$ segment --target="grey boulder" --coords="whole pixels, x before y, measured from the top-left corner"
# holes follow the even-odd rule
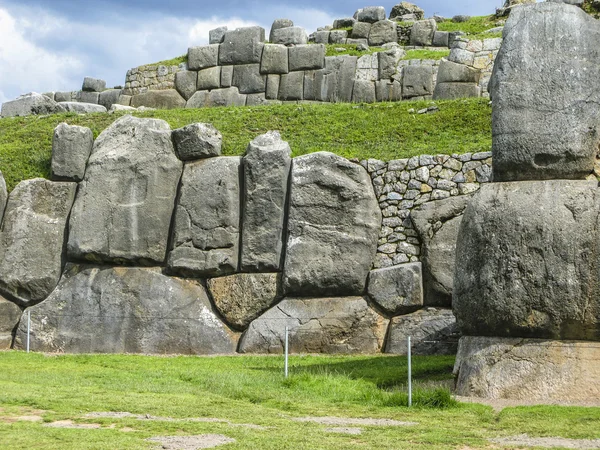
[[[52,155],[51,166],[52,178],[56,180],[81,181],[84,176],[88,159],[92,150],[93,142],[93,133],[89,128],[77,126],[71,126],[65,123],[61,123],[54,129],[52,144]]]
[[[380,46],[386,43],[394,42],[398,42],[397,27],[396,22],[388,20],[382,20],[374,23],[371,27],[368,38],[368,44],[371,46]]]
[[[461,331],[466,335],[509,337],[527,337],[581,340],[600,340],[600,295],[596,286],[600,283],[597,266],[599,200],[597,181],[554,180],[511,183],[484,183],[464,212],[457,243],[453,296],[453,308]]]
[[[367,292],[372,302],[374,303],[389,316],[393,316],[410,313],[418,309],[423,306],[423,288],[422,271],[421,262],[411,263],[371,271],[369,275]]]
[[[477,84],[473,83],[449,82],[447,83],[437,83],[434,90],[433,97],[434,100],[441,99],[453,99],[475,97],[480,97],[481,93],[481,89]]]
[[[243,160],[244,186],[244,204],[243,208],[241,250],[241,267],[243,271],[255,272],[276,271],[281,269],[282,261],[284,228],[291,163],[291,149],[287,142],[283,141],[278,132],[269,132],[254,139],[249,145]]]
[[[264,93],[266,90],[266,75],[261,74],[260,68],[260,64],[248,64],[246,65],[238,65],[234,66],[233,79],[233,84],[238,87],[239,92],[242,94],[247,94]]]
[[[411,30],[410,44],[416,46],[431,46],[433,43],[434,36],[437,29],[437,22],[433,19],[419,21],[414,23]]]
[[[251,323],[248,329],[241,338],[239,349],[240,353],[282,353],[287,325],[289,331],[289,347],[291,353],[334,353],[357,354],[378,352],[382,348],[389,321],[373,311],[362,297],[341,298],[286,299]]]
[[[478,83],[480,78],[481,72],[478,70],[467,66],[463,64],[459,64],[442,58],[438,71],[437,78],[437,83],[457,82],[470,83]]]
[[[78,192],[71,216],[68,246],[68,253],[71,258],[99,262],[133,262],[146,265],[163,262],[166,255],[167,243],[177,188],[183,165],[174,152],[169,125],[164,121],[156,119],[140,119],[128,115],[120,118],[98,136],[92,150],[84,180],[80,183]]]
[[[274,273],[248,274],[244,273],[209,279],[207,285],[216,308],[220,314],[230,326],[242,330],[246,329],[251,322],[275,304],[280,298],[280,274]]]
[[[251,27],[239,28],[235,30],[226,32],[222,43],[219,49],[219,65],[256,64],[260,63],[265,37],[265,30],[257,26]]]
[[[289,48],[289,70],[294,71],[311,70],[322,69],[325,65],[325,56],[326,52],[325,45],[321,44],[312,44],[308,45],[299,45]]]
[[[184,161],[219,156],[221,155],[222,143],[222,135],[212,124],[204,123],[195,123],[172,131],[172,135],[175,151],[180,160]]]
[[[64,111],[79,113],[77,114],[99,113],[103,113],[107,112],[107,108],[101,105],[93,103],[75,102],[63,102],[59,104],[66,110]]]
[[[319,152],[298,157],[293,160],[288,226],[288,236],[283,280],[286,293],[301,296],[346,295],[362,294],[375,256],[381,221],[381,213],[374,193],[369,175],[363,167],[331,153]]]
[[[432,95],[434,91],[433,80],[433,67],[430,65],[421,65],[419,66],[407,66],[403,68],[402,85],[402,94],[404,98]]]
[[[235,353],[237,336],[223,324],[212,310],[206,291],[199,282],[164,276],[158,268],[114,268],[68,265],[60,284],[46,301],[29,309],[31,316],[31,349],[41,352],[91,353],[196,354],[220,354]],[[21,320],[15,341],[15,348],[23,349],[26,339],[26,320]]]
[[[99,94],[98,104],[106,108],[106,110],[110,110],[113,104],[118,104],[120,97],[122,93],[122,89],[109,89],[104,91]]]
[[[30,305],[44,300],[52,291],[59,281],[63,267],[66,227],[77,187],[76,183],[54,182],[38,178],[24,181],[18,184],[9,196],[0,233],[0,292],[22,305]]]
[[[386,15],[385,8],[381,6],[369,6],[371,7],[366,7],[358,10],[356,14],[356,18],[359,22],[363,22],[374,23],[386,19]]]
[[[167,263],[171,272],[194,277],[210,277],[226,275],[237,271],[239,255],[240,195],[240,157],[216,157],[193,162],[186,164],[181,181],[179,200],[177,205],[173,230],[173,242]]]
[[[273,42],[273,35],[274,31],[280,29],[284,28],[293,27],[294,25],[293,21],[289,19],[281,18],[279,19],[275,19],[271,26],[269,40],[271,42]]]
[[[213,45],[190,47],[188,50],[188,69],[194,71],[217,66],[219,61],[219,44],[211,44]]]
[[[451,310],[445,309],[427,308],[408,315],[396,317],[391,320],[385,351],[387,353],[407,355],[407,338],[411,336],[411,350],[414,355],[452,355],[456,353],[460,336],[456,324],[455,318]]]
[[[393,7],[389,15],[390,19],[400,17],[405,15],[412,14],[415,16],[416,20],[422,20],[424,17],[424,12],[421,8],[414,4],[407,2],[401,2]]]
[[[41,94],[33,92],[21,96],[14,100],[2,103],[1,116],[4,117],[9,117],[35,115],[41,115],[61,113],[66,111],[65,108],[55,101]]]
[[[14,303],[7,300],[0,296],[0,350],[6,350],[10,349],[12,345],[14,332],[19,322],[22,312],[20,307]]]
[[[101,79],[90,77],[85,77],[82,86],[82,91],[91,92],[103,92],[106,88],[106,81]]]
[[[598,117],[600,113],[600,55],[597,44],[600,39],[600,23],[579,8],[559,3],[547,2],[521,6],[513,10],[504,29],[504,39],[496,60],[489,88],[493,102],[492,125],[494,164],[494,180],[501,181],[584,178],[592,172],[600,139]],[[557,70],[558,67],[568,68],[567,71]]]
[[[185,107],[186,101],[175,89],[168,89],[164,90],[158,90],[150,91],[140,94],[134,95],[131,100],[131,106],[137,108],[142,107],[158,109],[177,109]]]
[[[426,203],[418,208],[412,210],[411,214],[412,222],[419,235],[421,243],[421,260],[423,264],[423,280],[425,288],[425,305],[450,306],[452,301],[453,280],[455,267],[456,244],[463,213],[471,198],[467,194],[446,199]]]
[[[175,87],[178,93],[187,101],[193,96],[197,89],[198,73],[197,71],[193,71],[180,71],[175,74]]]
[[[304,45],[308,43],[308,37],[304,28],[298,27],[292,26],[294,27],[289,27],[277,29],[271,31],[271,43],[276,44],[287,45],[285,46],[294,45]]]
[[[226,31],[228,31],[228,27],[227,26],[223,26],[209,31],[209,44],[219,44],[223,42]]]
[[[264,46],[261,62],[260,73],[265,74],[285,74],[289,72],[289,68],[288,51],[287,47],[283,45],[268,44]]]

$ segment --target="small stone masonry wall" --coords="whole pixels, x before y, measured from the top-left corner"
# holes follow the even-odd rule
[[[123,94],[131,96],[143,93],[149,90],[156,90],[173,89],[175,80],[175,74],[186,67],[183,65],[171,65],[167,66],[163,65],[145,65],[131,69],[127,72]]]

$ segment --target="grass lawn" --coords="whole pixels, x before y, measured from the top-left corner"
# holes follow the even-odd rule
[[[50,356],[3,351],[0,355],[0,447],[15,449],[130,449],[153,448],[147,438],[159,436],[221,434],[237,441],[222,448],[237,449],[442,449],[490,448],[488,439],[527,433],[531,436],[558,436],[568,438],[600,438],[600,408],[534,407],[508,408],[497,414],[490,407],[474,404],[456,404],[441,385],[449,385],[454,357],[414,357],[413,372],[417,390],[414,408],[406,407],[406,358],[396,356],[291,356],[290,378],[283,378],[283,358],[272,356],[197,357],[162,357],[111,355],[74,355]],[[388,419],[415,424],[407,426],[360,425],[361,434],[353,435],[332,431],[330,425],[293,420],[308,417],[323,417]],[[127,412],[129,416],[88,415],[94,413]],[[53,427],[61,422],[68,427]]]
[[[164,110],[136,112],[136,116],[166,119],[173,129],[195,122],[210,122],[223,134],[223,153],[227,155],[241,155],[253,138],[269,130],[279,130],[283,138],[289,142],[295,156],[323,150],[333,152],[348,158],[392,160],[422,154],[446,154],[485,151],[491,149],[491,109],[486,99],[477,98],[435,102],[440,108],[438,113],[417,115],[413,112],[430,105],[431,101],[364,104],[317,104],[245,107]],[[96,136],[124,113],[101,113],[82,115],[69,113],[58,115],[0,119],[0,168],[11,191],[20,180],[38,177],[49,177],[53,129],[61,122],[90,127]]]

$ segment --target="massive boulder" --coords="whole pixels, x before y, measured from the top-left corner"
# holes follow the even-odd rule
[[[0,350],[10,349],[12,345],[14,332],[19,322],[22,312],[20,307],[14,303],[7,300],[0,296]]]
[[[8,194],[5,180],[3,175],[1,171],[0,172],[0,228],[1,226],[5,208],[8,197]]]
[[[421,243],[421,260],[423,264],[423,281],[425,288],[425,305],[451,306],[455,262],[456,244],[463,213],[472,196],[461,195],[442,200],[426,203],[418,208],[414,209],[411,213],[412,222],[419,235]]]
[[[0,234],[0,292],[23,305],[29,305],[42,301],[50,294],[57,284],[62,272],[67,221],[71,210],[77,187],[76,183],[54,182],[42,179],[34,179],[20,182],[11,193],[9,197]]]
[[[598,117],[600,113],[600,54],[597,44],[600,40],[600,23],[575,6],[546,2],[522,6],[513,10],[504,29],[504,39],[496,60],[489,88],[493,103],[492,125],[494,162],[493,169],[495,181],[503,181],[584,178],[592,172],[600,140]]]
[[[159,109],[175,109],[184,108],[186,104],[186,100],[182,97],[176,89],[167,89],[165,90],[154,90],[139,94],[133,96],[131,100],[131,106],[136,108],[143,107]]]
[[[228,324],[237,329],[244,330],[255,319],[275,304],[280,298],[280,274],[274,273],[248,274],[244,273],[210,279],[206,282],[216,308]]]
[[[21,96],[14,100],[3,103],[0,115],[2,117],[9,117],[35,115],[53,114],[63,112],[66,110],[58,103],[50,98],[38,93],[32,92]]]
[[[118,262],[133,262],[146,265],[164,262],[166,254],[169,232],[178,184],[182,170],[182,162],[176,157],[171,139],[170,127],[165,121],[154,119],[141,119],[124,115],[98,136],[95,142],[84,179],[80,184],[70,221],[70,233],[68,243],[68,253],[70,257],[79,260]]]
[[[256,64],[260,62],[265,39],[265,30],[257,26],[247,27],[225,32],[223,42],[219,48],[219,65]]]
[[[285,337],[285,327],[289,328],[289,350],[294,353],[372,353],[379,352],[383,344],[387,327],[389,321],[371,310],[366,301],[360,297],[348,298],[286,299],[254,321],[241,338],[239,349],[240,353],[282,353]]]
[[[407,355],[407,339],[411,336],[411,349],[413,354],[420,355],[428,355],[455,354],[458,346],[459,336],[455,318],[451,310],[446,309],[426,308],[410,314],[396,317],[391,320],[385,349],[386,353]]]
[[[169,254],[168,265],[171,271],[187,276],[210,277],[234,273],[238,270],[241,179],[240,174],[241,157],[214,157],[186,164],[181,181],[179,201],[177,205],[174,225],[172,249]]]
[[[72,112],[80,114],[99,113],[107,113],[107,108],[101,105],[92,103],[80,102],[63,102],[59,104],[68,112]]]
[[[31,316],[31,347],[34,351],[77,353],[140,353],[163,354],[219,354],[235,352],[237,336],[221,323],[212,310],[206,291],[199,282],[164,276],[158,268],[111,268],[68,265],[60,284],[47,300],[29,309]],[[15,342],[15,348],[23,348],[26,337],[26,320],[21,320]]]
[[[374,270],[370,272],[368,283],[368,293],[371,300],[373,302],[388,315],[393,316],[412,312],[423,306],[423,284],[421,263],[410,263],[392,267]]]
[[[416,20],[422,20],[424,17],[424,12],[421,8],[414,4],[407,2],[403,1],[393,7],[390,13],[389,18],[391,19],[400,18],[403,16],[413,14]]]
[[[51,170],[53,179],[75,181],[81,181],[84,176],[87,164],[93,145],[93,134],[90,128],[78,126],[71,126],[65,123],[61,123],[54,129],[52,144],[52,151]]]
[[[172,131],[172,136],[175,150],[179,158],[185,161],[220,156],[222,148],[222,135],[212,124],[206,123],[194,123]]]
[[[318,152],[296,158],[293,162],[288,227],[288,237],[284,271],[284,289],[286,293],[301,296],[346,295],[363,294],[368,274],[375,256],[381,221],[381,214],[368,173],[359,165],[328,152]]]
[[[483,184],[466,209],[461,225],[457,244],[453,299],[453,308],[463,334],[478,336],[527,337],[561,339],[600,340],[600,300],[598,262],[599,239],[598,226],[600,209],[597,182],[557,180],[511,183]]]
[[[243,160],[244,184],[244,197],[241,260],[241,268],[245,271],[255,272],[280,270],[282,262],[284,225],[287,202],[287,197],[291,163],[291,149],[287,142],[282,140],[278,132],[269,132],[254,139],[249,145]]]
[[[414,23],[411,30],[410,44],[414,46],[430,46],[432,45],[435,33],[437,30],[437,22],[433,19],[426,20],[422,20]]]

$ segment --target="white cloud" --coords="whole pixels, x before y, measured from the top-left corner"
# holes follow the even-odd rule
[[[208,44],[209,40],[209,31],[219,27],[225,26],[230,30],[242,27],[261,25],[256,22],[243,20],[238,18],[224,19],[217,17],[212,17],[208,20],[198,20],[194,22],[188,34],[188,46],[201,45]]]

